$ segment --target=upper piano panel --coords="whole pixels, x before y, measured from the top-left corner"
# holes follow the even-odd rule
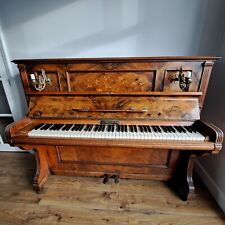
[[[213,64],[219,57],[141,57],[139,58],[118,58],[74,59],[42,59],[14,60],[13,62],[18,64],[26,95],[76,95],[162,95],[201,95],[200,106],[203,101],[208,82]],[[44,73],[49,81],[42,90],[37,90],[37,82],[41,82],[41,78]],[[186,81],[190,82],[188,89],[182,89],[178,80],[179,75],[182,75]],[[36,83],[36,87],[34,84],[34,77]]]

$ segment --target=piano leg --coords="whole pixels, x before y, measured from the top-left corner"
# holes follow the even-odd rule
[[[37,192],[41,192],[43,190],[43,186],[45,183],[50,173],[48,162],[47,158],[46,149],[38,148],[38,150],[35,150],[36,166],[36,173],[33,182],[33,187]]]
[[[189,193],[194,191],[194,186],[192,177],[194,165],[195,160],[197,156],[197,154],[193,154],[193,152],[189,151],[181,151],[181,156],[172,179],[169,181],[169,185],[175,192],[183,201],[186,201],[188,198]]]

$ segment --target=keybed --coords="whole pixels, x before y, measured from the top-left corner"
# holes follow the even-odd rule
[[[42,123],[34,127],[28,134],[28,136],[33,137],[41,137],[58,138],[56,137],[65,138],[83,138],[106,139],[126,139],[143,140],[141,139],[150,140],[172,140],[177,141],[181,140],[194,141],[204,141],[206,137],[200,133],[192,126],[165,126],[135,125],[109,125],[87,124],[46,124]]]

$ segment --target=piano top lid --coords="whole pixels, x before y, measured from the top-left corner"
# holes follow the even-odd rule
[[[62,63],[81,62],[94,62],[98,61],[103,62],[112,62],[135,61],[156,61],[154,62],[161,61],[202,61],[206,60],[215,61],[221,59],[221,57],[213,56],[164,56],[160,57],[121,57],[93,58],[59,58],[39,59],[17,59],[10,61],[16,64],[25,63],[25,64],[34,63],[44,63],[48,62],[55,63]]]

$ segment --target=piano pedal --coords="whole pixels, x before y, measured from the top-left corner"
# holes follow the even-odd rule
[[[113,175],[112,177],[114,180],[115,184],[118,184],[120,179],[119,174],[115,174],[117,175]]]
[[[109,174],[105,174],[103,177],[103,184],[105,184],[109,182]]]

